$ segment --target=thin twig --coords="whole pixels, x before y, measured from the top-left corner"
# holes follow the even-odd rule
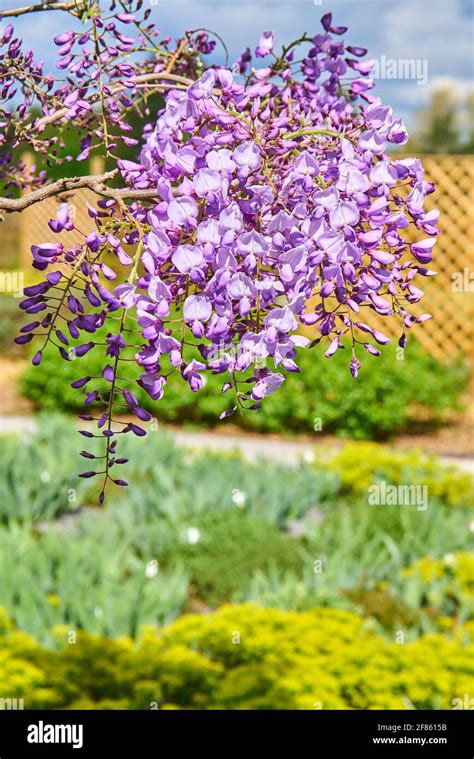
[[[177,75],[165,72],[152,72],[136,76],[133,79],[134,84],[138,84],[163,80],[180,85],[189,86],[194,82],[190,79]],[[44,127],[61,119],[69,112],[70,108],[65,107],[39,119],[35,123],[35,128],[41,131]],[[111,96],[131,88],[131,86],[118,83],[109,87]],[[93,103],[99,101],[99,94],[95,92],[93,97],[89,98],[88,102]],[[155,89],[160,88],[171,89],[172,85],[164,83],[160,85],[156,85]]]

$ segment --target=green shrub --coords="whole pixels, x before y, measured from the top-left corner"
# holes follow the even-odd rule
[[[277,433],[311,433],[322,425],[323,432],[359,439],[386,439],[402,431],[409,431],[423,424],[431,427],[441,423],[449,411],[459,408],[461,397],[467,385],[468,371],[462,364],[444,366],[413,342],[405,350],[404,360],[399,360],[395,347],[388,345],[381,360],[366,355],[359,379],[355,382],[348,371],[347,351],[340,350],[329,361],[316,349],[301,353],[301,374],[291,374],[278,392],[266,399],[260,411],[232,417],[230,422],[255,431]],[[41,408],[72,411],[81,409],[81,393],[69,387],[71,382],[83,375],[97,376],[102,371],[104,360],[99,349],[87,354],[84,358],[66,363],[55,353],[49,352],[39,367],[28,366],[22,379],[22,392]],[[140,402],[164,422],[206,426],[216,426],[220,413],[229,406],[228,398],[220,393],[223,377],[208,375],[204,389],[196,394],[190,393],[178,375],[171,375],[162,401],[155,403],[139,390]]]
[[[215,511],[204,514],[196,519],[193,528],[196,542],[190,542],[185,534],[179,537],[175,545],[168,544],[168,550],[158,558],[166,565],[170,565],[181,558],[192,583],[195,594],[201,599],[214,606],[229,600],[237,589],[245,592],[252,576],[257,570],[265,571],[274,566],[284,570],[300,571],[302,564],[302,558],[298,542],[281,533],[275,525],[258,516],[250,516],[235,509],[231,511]]]
[[[403,645],[379,638],[367,622],[348,611],[321,609],[300,613],[244,605],[225,607],[209,615],[187,615],[157,634],[150,629],[134,644],[128,639],[112,640],[80,632],[75,641],[50,652],[23,634],[8,628],[0,637],[2,668],[2,692],[6,695],[25,694],[25,708],[166,709],[448,709],[471,688],[474,671],[474,646],[471,629],[467,626],[450,639],[440,634],[427,635],[414,642]],[[67,639],[65,630],[56,630],[58,641]]]
[[[435,559],[430,556],[421,558],[403,571],[403,580],[410,589],[413,585],[419,588],[420,605],[426,607],[431,616],[449,618],[457,617],[463,620],[474,618],[474,555],[461,551],[448,553],[441,558]]]
[[[367,588],[360,586],[352,590],[347,591],[348,598],[358,607],[365,617],[373,618],[381,625],[384,630],[391,631],[409,628],[413,627],[417,622],[417,613],[395,596],[392,590],[386,587],[381,587]]]

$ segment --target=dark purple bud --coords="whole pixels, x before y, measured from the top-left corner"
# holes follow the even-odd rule
[[[56,335],[59,340],[65,345],[69,345],[69,341],[68,339],[61,330],[56,330]]]
[[[32,360],[32,364],[35,366],[37,366],[41,363],[42,357],[42,353],[43,352],[39,351],[33,356]]]
[[[71,382],[71,387],[76,389],[84,387],[90,380],[91,378],[90,376],[86,376],[82,378],[77,380],[72,383]]]
[[[79,434],[80,434],[85,437],[89,438],[93,438],[93,433],[87,430],[79,430]]]
[[[23,293],[27,296],[36,296],[41,295],[45,293],[50,289],[50,285],[46,282],[42,282],[38,284],[30,286],[24,288]]]
[[[35,314],[40,312],[46,309],[48,304],[44,303],[37,303],[37,304],[30,307],[26,309],[26,313],[31,314]]]
[[[90,287],[87,284],[84,290],[85,294],[90,304],[95,307],[99,307],[101,304],[101,300],[92,292]]]
[[[123,394],[124,398],[129,406],[133,407],[138,406],[138,400],[134,394],[126,388],[123,392]]]
[[[96,476],[97,472],[93,471],[89,471],[79,474],[79,477],[84,478],[91,478],[95,476]]]
[[[128,482],[125,481],[120,479],[116,479],[118,480],[113,480],[113,482],[117,485],[125,487],[128,486]]]
[[[129,423],[125,429],[125,430],[133,432],[136,436],[141,437],[142,437],[146,435],[146,431],[137,425],[133,423]]]
[[[87,451],[84,450],[80,452],[80,454],[81,456],[88,459],[94,459],[96,458],[95,455]]]
[[[79,303],[77,299],[73,296],[69,295],[67,299],[67,302],[69,310],[73,313],[77,313],[79,307]]]
[[[27,333],[32,331],[38,327],[40,323],[36,321],[29,324],[23,326],[20,330],[21,333]]]
[[[219,419],[222,420],[229,417],[235,413],[236,407],[234,407],[224,411],[220,414]]]
[[[407,343],[407,337],[406,333],[403,333],[399,339],[398,343],[400,347],[404,349],[406,347]]]
[[[54,272],[51,272],[46,275],[46,278],[51,285],[54,286],[58,284],[62,277],[62,272],[58,271]]]
[[[72,338],[76,339],[80,337],[80,332],[74,323],[74,322],[71,321],[67,323],[68,329]]]
[[[94,347],[95,343],[91,342],[75,347],[74,351],[76,356],[78,357],[82,357]]]
[[[20,309],[25,310],[26,310],[35,305],[44,302],[43,298],[39,295],[34,295],[36,296],[30,297],[20,302],[19,305]]]
[[[21,345],[24,344],[28,343],[33,339],[33,335],[31,334],[24,334],[14,338],[14,342]]]
[[[144,409],[140,407],[135,407],[134,406],[133,411],[136,416],[143,421],[150,421],[152,417],[152,416],[149,412]]]
[[[58,347],[58,350],[61,356],[64,360],[69,361],[71,360],[71,357],[66,350],[62,347]]]

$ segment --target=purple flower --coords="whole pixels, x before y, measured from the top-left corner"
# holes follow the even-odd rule
[[[413,254],[418,261],[423,264],[428,263],[432,260],[431,252],[436,242],[436,238],[425,238],[417,243],[413,243],[410,247]]]
[[[239,74],[221,66],[210,66],[196,79],[194,55],[210,53],[214,43],[205,31],[192,33],[184,55],[172,49],[171,41],[162,42],[167,54],[157,52],[152,67],[161,78],[174,54],[175,75],[191,78],[191,85],[160,78],[165,100],[154,122],[145,125],[143,145],[133,160],[119,160],[116,164],[132,196],[126,207],[114,197],[103,197],[87,209],[95,229],[84,238],[77,229],[70,246],[49,243],[33,246],[33,266],[43,271],[59,260],[43,281],[27,287],[21,310],[42,316],[23,327],[17,340],[24,344],[37,337],[53,341],[66,361],[74,355],[63,346],[105,326],[105,355],[112,358],[100,377],[78,379],[72,386],[85,389],[85,402],[107,404],[96,420],[106,451],[106,482],[116,461],[117,431],[106,422],[126,403],[140,421],[151,419],[131,390],[122,388],[122,378],[138,384],[154,401],[163,398],[167,376],[174,371],[195,392],[204,386],[205,371],[226,375],[220,384],[234,397],[223,419],[238,409],[254,410],[285,381],[280,371],[296,372],[308,340],[297,333],[300,322],[314,327],[312,347],[321,342],[328,358],[347,346],[349,370],[355,379],[359,373],[358,346],[377,357],[390,338],[364,322],[364,310],[376,311],[378,322],[395,314],[403,323],[402,347],[406,342],[406,331],[430,317],[410,312],[423,295],[417,277],[435,274],[427,268],[438,233],[438,214],[424,205],[434,186],[425,180],[420,160],[387,153],[391,144],[405,144],[408,135],[400,119],[370,91],[373,62],[365,59],[366,50],[335,38],[345,32],[327,12],[322,19],[322,32],[294,42],[278,57],[272,54],[276,38],[271,31],[260,36],[255,66],[248,72],[252,56],[248,48],[238,61]],[[103,78],[101,108],[95,108],[100,82],[89,29],[57,36],[59,65],[67,70],[67,81],[59,85],[42,75],[42,67],[21,51],[21,42],[6,31],[9,59],[30,68],[47,94],[34,93],[45,117],[55,116],[59,102],[66,110],[63,118],[79,125],[80,161],[101,143],[108,142],[109,156],[116,156],[120,143],[134,147],[130,120],[137,98],[148,98],[149,60],[130,61],[144,40],[120,33],[122,22],[133,28],[134,16],[128,2],[108,19],[97,13],[91,23],[98,37]],[[29,140],[37,152],[50,152],[47,140],[31,119],[31,96],[14,92],[15,74],[1,85],[3,101],[15,98],[15,121],[6,107],[6,128]],[[63,203],[49,226],[55,233],[74,229],[67,205]],[[119,431],[143,437],[145,430],[132,422]],[[76,348],[76,356],[85,355],[96,343],[91,341]],[[68,332],[56,320],[60,303]],[[119,282],[111,293],[106,282]],[[42,347],[32,361],[40,363]],[[111,128],[105,135],[103,116]],[[104,380],[114,385],[104,391]]]
[[[212,313],[212,306],[209,300],[205,296],[191,295],[185,300],[184,304],[183,313],[185,321],[189,323],[195,321],[204,322],[208,321]]]
[[[197,392],[199,390],[203,387],[203,378],[198,372],[206,369],[206,365],[193,359],[187,366],[183,369],[182,374],[189,384],[190,388],[193,392]]]
[[[132,308],[135,304],[137,300],[138,296],[136,294],[136,288],[134,285],[127,283],[117,286],[114,292],[115,295],[123,306],[128,309]]]
[[[279,373],[269,373],[268,375],[258,381],[254,386],[251,393],[251,396],[253,400],[259,401],[277,390],[284,381],[284,376]]]
[[[245,178],[252,172],[257,170],[261,165],[261,156],[259,148],[253,142],[249,141],[237,146],[233,153],[233,160],[238,168],[239,170],[239,177]]]
[[[191,223],[198,213],[198,207],[196,202],[191,197],[182,197],[171,202],[168,207],[168,216],[171,221],[180,226],[184,225],[187,223]]]
[[[172,255],[172,261],[178,271],[184,274],[188,274],[193,269],[198,268],[204,261],[203,255],[201,249],[195,246],[189,245],[180,245]]]
[[[256,58],[261,58],[265,57],[271,53],[273,49],[275,42],[275,36],[274,32],[269,31],[263,33],[260,37],[258,46],[255,51]]]
[[[43,270],[47,268],[47,266],[58,258],[62,254],[63,246],[61,243],[43,243],[39,245],[33,245],[31,248],[35,268]]]
[[[360,213],[356,203],[349,201],[341,201],[336,207],[331,210],[329,215],[330,223],[336,230],[346,226],[351,227],[356,225],[360,217]]]
[[[73,229],[74,227],[70,219],[69,205],[66,202],[59,207],[56,218],[55,220],[50,220],[48,223],[52,231],[58,233],[64,230],[68,231]]]

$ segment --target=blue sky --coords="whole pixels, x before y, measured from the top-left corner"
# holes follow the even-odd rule
[[[376,90],[410,126],[414,121],[416,110],[428,100],[432,90],[441,84],[448,85],[452,93],[461,98],[473,85],[473,13],[471,0],[348,0],[147,0],[152,10],[151,17],[164,34],[176,37],[186,28],[206,27],[214,30],[225,38],[233,61],[247,45],[255,47],[260,31],[274,29],[280,43],[288,42],[303,32],[314,33],[320,30],[319,18],[331,10],[335,23],[349,26],[347,40],[369,48],[369,56],[379,62],[384,72],[390,61],[414,61],[416,66],[409,78],[379,79]],[[51,37],[64,27],[71,28],[71,20],[63,14],[47,12],[16,19],[17,32],[34,48],[37,56],[45,59],[50,67],[54,67],[54,48],[51,44]],[[25,5],[25,0],[0,0],[0,8]],[[219,52],[214,59],[223,62],[222,56]]]

